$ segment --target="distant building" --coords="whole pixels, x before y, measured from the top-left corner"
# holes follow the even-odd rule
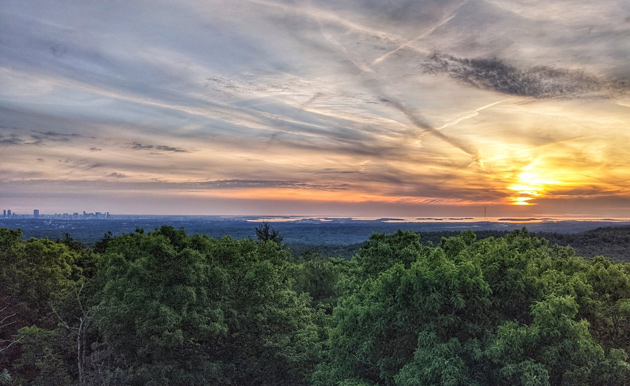
[[[3,217],[7,217],[7,210],[5,210],[7,209],[3,210]]]
[[[34,209],[34,218],[39,218],[40,214],[40,211],[38,209]]]
[[[12,212],[9,208],[9,210],[7,210],[7,217],[11,217],[12,216]]]

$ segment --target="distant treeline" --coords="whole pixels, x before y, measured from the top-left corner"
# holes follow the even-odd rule
[[[213,238],[164,226],[150,233],[142,230],[116,237],[108,233],[91,249],[67,236],[62,240],[34,239],[23,241],[21,231],[0,228],[0,385],[468,385],[630,385],[630,263],[613,263],[607,257],[581,258],[575,249],[554,244],[522,230],[492,235],[467,231],[455,236],[424,240],[412,231],[373,235],[351,259],[329,258],[314,251],[298,254],[282,244],[282,236],[265,224],[256,230],[256,239]],[[596,231],[593,240],[613,239],[619,228]]]
[[[625,226],[621,227],[603,227],[579,233],[537,232],[532,232],[533,236],[547,239],[552,245],[569,246],[573,248],[579,256],[592,257],[602,255],[619,262],[630,262],[630,227]],[[350,259],[367,243],[360,243],[349,245],[328,245],[316,246],[308,244],[293,243],[289,245],[296,255],[307,254],[320,254],[326,256],[332,256]],[[438,246],[443,238],[458,236],[461,231],[438,231],[434,232],[421,232],[421,244],[431,246]],[[478,239],[505,237],[510,231],[486,230],[475,231]]]

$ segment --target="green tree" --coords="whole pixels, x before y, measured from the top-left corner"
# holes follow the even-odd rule
[[[19,330],[17,337],[23,349],[23,353],[14,365],[17,374],[16,378],[17,384],[38,385],[44,386],[48,385],[63,386],[76,384],[76,379],[75,374],[72,374],[73,367],[69,366],[63,355],[72,349],[72,343],[67,335],[61,334],[55,330],[47,330],[39,328],[35,326],[24,327]]]
[[[200,384],[216,380],[219,375],[217,366],[204,349],[205,344],[226,330],[222,312],[216,302],[217,295],[221,293],[221,272],[208,266],[200,252],[185,248],[180,250],[170,242],[171,228],[164,232],[127,234],[110,241],[106,253],[99,263],[97,279],[103,288],[97,297],[100,301],[93,309],[96,325],[100,330],[108,352],[111,352],[109,374],[123,369],[133,384]]]
[[[375,235],[351,262],[350,277],[334,310],[328,349],[312,380],[317,385],[342,384],[422,385],[427,384],[466,385],[528,385],[595,384],[628,385],[630,367],[623,343],[613,343],[613,336],[623,342],[629,301],[627,267],[599,258],[589,262],[576,256],[571,248],[550,246],[546,240],[535,238],[523,228],[498,239],[490,238],[478,241],[471,231],[456,237],[443,238],[438,248],[420,247],[414,234],[399,232],[393,235]]]
[[[102,287],[98,305],[93,308],[96,323],[103,338],[102,347],[96,354],[105,356],[106,372],[111,379],[119,378],[128,384],[250,384],[255,385],[304,383],[320,356],[323,337],[317,323],[318,315],[310,306],[310,297],[295,293],[289,273],[296,271],[290,251],[272,241],[259,243],[249,240],[234,240],[228,237],[218,240],[199,235],[189,237],[182,231],[163,226],[157,232],[128,234],[111,240],[100,262],[97,279]]]
[[[93,268],[92,253],[79,248],[71,249],[63,241],[57,242],[46,239],[33,239],[26,241],[21,240],[22,233],[18,230],[0,229],[0,320],[5,322],[0,331],[0,342],[6,343],[1,348],[0,369],[8,369],[13,379],[35,379],[38,375],[30,374],[37,370],[30,370],[25,361],[19,362],[21,356],[35,355],[30,350],[40,349],[34,341],[40,334],[20,335],[17,331],[24,327],[34,326],[42,331],[51,331],[54,335],[59,319],[59,314],[64,312],[77,287],[87,280],[85,272]],[[62,350],[60,345],[48,347],[66,364],[72,363],[72,347]],[[16,363],[22,363],[18,369]],[[43,333],[42,337],[49,336]]]
[[[365,277],[364,281],[354,286],[340,301],[333,314],[336,324],[331,332],[328,362],[320,366],[314,377],[315,384],[334,384],[351,380],[377,384],[394,384],[399,371],[415,358],[424,357],[418,345],[421,334],[427,334],[442,343],[454,337],[465,341],[481,332],[477,322],[483,320],[485,311],[489,305],[488,298],[490,288],[483,278],[478,264],[468,261],[455,261],[447,256],[441,248],[430,251],[418,244],[418,237],[410,233],[398,232],[390,236],[373,234],[367,247],[362,249],[356,259],[358,277]],[[378,274],[375,267],[389,267]],[[378,253],[383,253],[385,262],[378,260]],[[406,368],[407,375],[413,373],[412,369]]]

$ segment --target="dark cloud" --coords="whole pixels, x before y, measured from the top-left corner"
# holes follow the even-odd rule
[[[34,178],[22,181],[14,181],[16,185],[31,186],[35,186],[39,184],[62,184],[70,190],[83,189],[116,190],[124,189],[137,190],[145,190],[150,191],[155,189],[178,190],[211,190],[234,189],[253,189],[276,188],[305,189],[327,191],[341,191],[346,190],[349,186],[342,184],[316,184],[303,181],[279,180],[250,180],[240,179],[218,180],[191,182],[173,182],[163,181],[155,179],[150,182],[136,182],[122,181],[128,175],[123,173],[113,172],[106,176],[122,180],[120,181],[96,180],[78,180],[74,179],[62,180],[49,180],[44,176],[39,174]]]
[[[154,147],[158,150],[172,152],[188,152],[188,151],[181,148],[169,146],[161,145]]]
[[[134,150],[157,150],[167,152],[172,152],[183,153],[190,151],[182,148],[163,145],[148,145],[142,144],[138,142],[133,142],[127,146]]]
[[[94,147],[92,147],[88,150],[95,152],[98,151],[102,151],[102,149]]]
[[[67,159],[58,159],[57,161],[62,167],[70,169],[89,170],[103,167],[108,166],[104,163],[100,162],[91,162],[91,160],[83,159],[78,160],[66,158]]]
[[[300,181],[278,180],[252,180],[230,179],[228,180],[217,180],[202,182],[174,184],[169,184],[176,188],[222,189],[260,188],[280,188],[303,189],[307,189],[324,190],[328,191],[333,190],[345,190],[345,186],[337,184],[333,185],[321,184],[314,184]]]
[[[34,134],[23,136],[13,133],[6,135],[0,134],[0,145],[42,145],[48,142],[69,142],[70,138],[82,136],[78,134],[67,134],[50,131],[45,132],[39,131],[32,131]]]
[[[498,58],[459,58],[449,55],[434,53],[425,62],[423,66],[426,73],[435,74],[444,73],[454,78],[477,88],[497,91],[506,94],[532,97],[541,99],[550,98],[573,98],[583,96],[611,97],[613,94],[628,91],[630,87],[630,79],[605,79],[592,75],[580,70],[565,69],[546,66],[537,66],[526,69],[520,69],[510,65]]]
[[[151,145],[144,145],[140,143],[136,142],[134,142],[130,144],[130,147],[134,150],[148,150],[153,149],[153,146]]]
[[[25,140],[18,136],[14,134],[12,134],[8,136],[4,136],[0,133],[0,145],[20,145],[25,144]]]
[[[42,136],[36,135],[31,135],[30,137],[32,140],[32,142],[27,143],[29,144],[40,145],[44,143],[44,139]],[[59,142],[67,142],[67,138],[66,140],[58,141]]]
[[[64,141],[68,139],[68,138],[77,137],[81,137],[81,135],[76,133],[70,133],[70,134],[51,131],[34,131],[37,133],[42,136],[49,138],[59,138],[59,139]]]

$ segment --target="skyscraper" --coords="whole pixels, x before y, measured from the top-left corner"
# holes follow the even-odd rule
[[[11,217],[12,215],[12,213],[10,209],[8,210],[7,211],[7,217]]]
[[[7,210],[5,210],[7,209],[3,210],[3,217],[7,217]]]
[[[34,209],[34,218],[38,218],[40,214],[40,213],[39,209]]]

